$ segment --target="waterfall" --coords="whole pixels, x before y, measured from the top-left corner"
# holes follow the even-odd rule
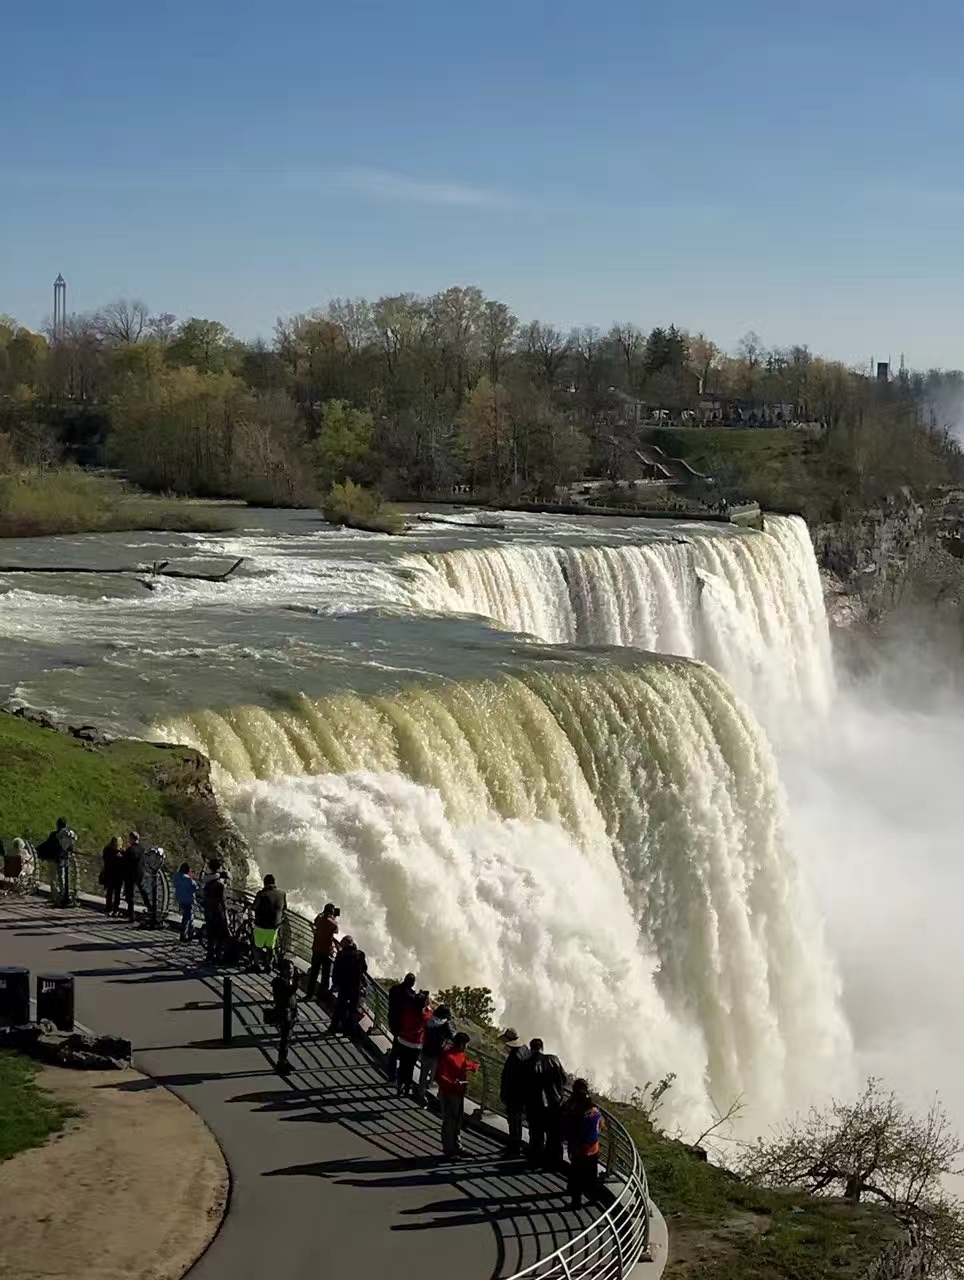
[[[833,687],[829,640],[820,580],[805,523],[797,517],[766,516],[766,532],[696,528],[672,539],[616,545],[550,546],[516,542],[405,557],[412,606],[424,611],[482,614],[508,630],[530,634],[548,643],[625,647],[698,658],[717,668],[772,726],[803,710],[822,716],[829,708]]]
[[[312,910],[335,900],[380,974],[398,974],[411,967],[433,988],[455,984],[491,985],[500,1018],[542,1038],[604,1089],[622,1094],[671,1070],[679,1076],[670,1104],[681,1124],[697,1125],[713,1101],[725,1105],[742,1093],[761,1119],[841,1082],[850,1046],[821,932],[782,838],[782,795],[769,745],[756,722],[717,672],[698,662],[627,657],[578,668],[547,665],[487,679],[413,688],[390,697],[347,694],[313,701],[302,697],[281,708],[249,706],[199,711],[162,727],[160,736],[198,746],[215,761],[221,794],[264,865],[289,887],[292,901]],[[761,534],[754,551],[718,550],[711,590],[724,602],[738,566],[756,590],[753,627],[771,643],[789,624],[790,602],[763,602],[770,551]],[[567,618],[574,629],[596,624],[590,603],[605,596],[582,560],[584,592],[563,553],[552,552],[554,609],[544,591],[542,621]],[[515,547],[449,554],[448,574],[465,555],[480,580]],[[694,638],[696,608],[651,623]],[[641,590],[646,574],[615,554],[604,561]],[[548,579],[531,571],[532,600]]]

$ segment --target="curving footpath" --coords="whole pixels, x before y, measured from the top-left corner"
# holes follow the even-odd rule
[[[398,1101],[377,1065],[345,1037],[323,1035],[328,1021],[313,1005],[304,1005],[291,1049],[292,1073],[283,1079],[273,1071],[273,1049],[262,1033],[261,1012],[268,991],[262,978],[235,978],[235,1008],[240,1025],[230,1046],[223,1045],[220,986],[195,945],[179,945],[168,933],[141,931],[84,908],[57,910],[32,898],[0,901],[0,965],[19,964],[38,972],[70,972],[76,976],[76,1017],[97,1032],[126,1035],[135,1045],[134,1065],[151,1079],[109,1086],[123,1089],[167,1087],[196,1110],[218,1139],[232,1174],[231,1197],[222,1228],[189,1274],[191,1280],[226,1280],[284,1272],[286,1280],[314,1280],[326,1270],[365,1277],[390,1272],[401,1280],[424,1280],[425,1273],[455,1269],[467,1280],[514,1276],[592,1225],[595,1211],[569,1212],[562,1179],[502,1158],[498,1142],[479,1131],[465,1133],[466,1154],[457,1164],[440,1159],[438,1120],[408,1100]],[[642,1280],[658,1277],[666,1258],[664,1229],[657,1214],[653,1224],[653,1262],[639,1265],[634,1274]]]

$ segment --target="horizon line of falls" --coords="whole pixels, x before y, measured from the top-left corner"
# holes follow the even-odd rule
[[[418,687],[385,697],[347,693],[317,700],[299,697],[280,709],[250,706],[198,711],[158,728],[161,736],[201,748],[215,762],[218,789],[262,866],[276,873],[294,905],[318,910],[329,899],[342,907],[345,926],[368,952],[373,972],[391,976],[412,968],[433,991],[452,985],[491,986],[500,1021],[536,1035],[603,1090],[621,1097],[671,1071],[678,1074],[665,1114],[694,1133],[713,1109],[744,1095],[755,1123],[847,1082],[851,1045],[821,929],[782,836],[782,794],[771,750],[759,725],[717,672],[698,662],[635,655],[628,664],[596,659],[583,668],[531,668],[491,678]]]

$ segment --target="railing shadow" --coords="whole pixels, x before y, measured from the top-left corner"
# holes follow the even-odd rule
[[[440,1124],[434,1113],[397,1096],[377,1062],[355,1041],[328,1032],[328,1017],[316,1006],[305,1003],[289,1051],[291,1070],[284,1075],[288,1089],[241,1092],[227,1101],[275,1113],[282,1123],[338,1124],[371,1144],[383,1157],[293,1165],[266,1171],[264,1177],[320,1177],[360,1190],[421,1187],[437,1189],[438,1197],[402,1216],[422,1219],[394,1223],[394,1231],[455,1230],[484,1223],[492,1229],[498,1253],[492,1280],[516,1275],[580,1238],[582,1250],[590,1252],[608,1227],[598,1208],[570,1211],[561,1173],[533,1168],[519,1158],[507,1159],[493,1136],[470,1128],[463,1133],[464,1156],[456,1163],[440,1154]],[[211,1000],[187,1001],[182,1007],[215,1009],[221,1004],[221,978],[201,962],[198,945],[174,946],[169,934],[149,932],[103,918],[89,924],[83,930],[92,941],[64,951],[129,950],[146,962],[136,967],[75,970],[79,976],[98,976],[120,983],[199,981],[210,991]],[[262,1023],[262,1006],[271,1002],[269,982],[260,974],[232,973],[235,995],[235,1020],[241,1031],[232,1042],[259,1050],[266,1060],[265,1071],[197,1072],[154,1076],[155,1083],[177,1088],[223,1079],[251,1080],[271,1074],[276,1038]],[[83,923],[70,912],[68,917],[52,917],[49,926],[31,930],[38,935]],[[384,992],[375,987],[371,999],[376,1022],[383,1018]],[[304,921],[298,921],[297,931],[297,951],[303,950]],[[221,1041],[194,1041],[192,1047],[217,1049]],[[566,1268],[551,1263],[546,1275],[563,1276]],[[572,1275],[587,1276],[596,1273],[574,1267]]]

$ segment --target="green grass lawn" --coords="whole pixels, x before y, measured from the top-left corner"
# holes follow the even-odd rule
[[[51,1134],[60,1130],[67,1119],[76,1114],[71,1108],[56,1101],[37,1086],[35,1078],[38,1069],[35,1063],[10,1052],[0,1051],[0,1161],[6,1160],[23,1150],[41,1145]]]
[[[93,889],[101,867],[100,853],[110,836],[137,829],[148,842],[164,846],[171,862],[185,858],[197,866],[202,858],[223,851],[215,847],[223,834],[214,800],[198,793],[198,788],[207,778],[207,761],[191,748],[164,748],[145,742],[124,739],[96,749],[79,740],[10,715],[0,714],[0,838],[26,836],[37,844],[63,815],[78,835],[82,888]]]

